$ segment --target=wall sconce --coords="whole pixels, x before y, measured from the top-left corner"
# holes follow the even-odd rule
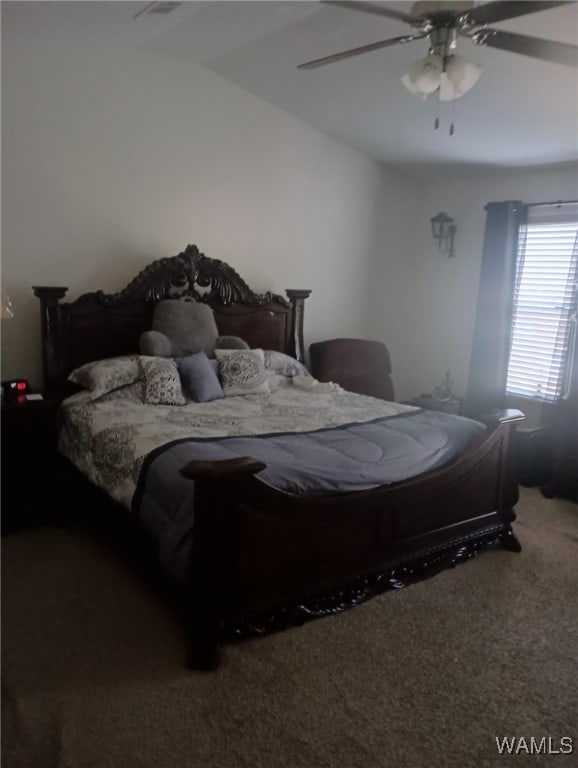
[[[437,242],[440,253],[449,257],[454,257],[454,238],[456,227],[453,219],[442,211],[430,219],[434,240]]]

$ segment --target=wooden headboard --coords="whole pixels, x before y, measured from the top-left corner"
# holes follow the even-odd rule
[[[90,361],[139,352],[138,344],[141,333],[151,328],[153,309],[158,300],[190,296],[213,307],[220,335],[239,335],[252,347],[282,351],[304,362],[303,321],[304,302],[311,290],[287,289],[287,299],[269,292],[260,294],[254,293],[234,269],[222,261],[206,257],[195,245],[189,245],[176,256],[156,260],[144,269],[120,292],[108,295],[100,291],[83,294],[73,302],[61,303],[68,287],[33,286],[34,293],[40,299],[44,381],[45,390],[55,395],[66,394],[68,374],[75,368]]]

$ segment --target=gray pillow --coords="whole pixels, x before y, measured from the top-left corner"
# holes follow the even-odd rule
[[[171,357],[185,356],[203,350],[208,356],[212,356],[219,335],[212,308],[205,304],[197,302],[191,299],[168,299],[158,302],[154,309],[152,323],[152,330],[165,335],[171,343]]]
[[[160,357],[172,357],[172,345],[170,340],[165,334],[158,331],[151,330],[143,332],[139,339],[139,350],[142,355]]]
[[[225,335],[227,336],[219,336],[216,342],[215,349],[250,349],[249,344],[241,338],[237,336]]]
[[[211,362],[203,351],[184,357],[177,358],[176,362],[180,377],[183,393],[187,398],[198,402],[207,402],[223,398],[224,394],[215,369]]]

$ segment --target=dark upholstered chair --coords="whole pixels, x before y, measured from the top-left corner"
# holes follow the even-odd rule
[[[334,381],[349,391],[392,401],[394,397],[394,389],[391,377],[391,363],[388,349],[382,342],[351,338],[337,338],[313,343],[309,348],[311,374],[320,381]]]

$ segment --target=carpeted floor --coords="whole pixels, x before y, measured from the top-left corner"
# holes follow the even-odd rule
[[[542,498],[537,489],[522,488],[515,530],[524,548],[520,555],[490,547],[476,559],[400,591],[390,592],[350,611],[282,633],[229,646],[217,673],[194,673],[183,668],[184,633],[168,606],[105,543],[71,527],[30,529],[3,538],[3,768],[388,768],[478,768],[488,766],[578,766],[578,504]],[[562,736],[573,738],[574,755],[499,755],[495,737],[551,737],[550,748],[560,750]]]

